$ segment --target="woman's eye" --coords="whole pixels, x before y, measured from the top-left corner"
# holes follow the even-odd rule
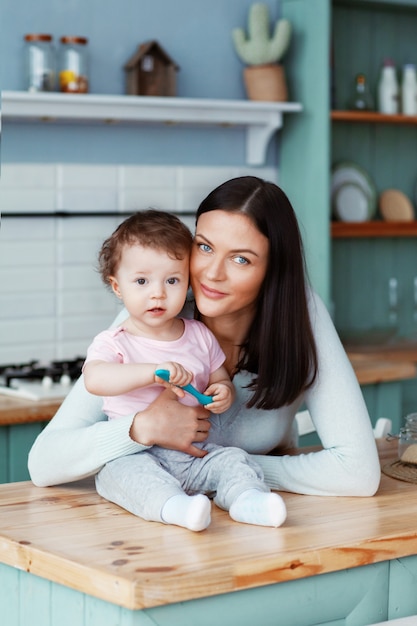
[[[136,281],[137,284],[140,285],[145,285],[147,281],[146,280],[145,278],[138,278]]]
[[[236,264],[242,265],[249,264],[249,263],[248,259],[242,256],[237,256],[233,258],[233,259]]]
[[[207,253],[207,252],[211,252],[211,248],[208,244],[204,243],[199,243],[198,246],[201,251]]]
[[[167,283],[170,285],[174,285],[178,283],[179,283],[179,279],[174,277],[167,279]]]

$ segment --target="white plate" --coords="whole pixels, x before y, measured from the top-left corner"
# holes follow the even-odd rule
[[[355,183],[349,182],[345,182],[336,189],[333,195],[333,211],[336,218],[345,222],[363,222],[369,220],[372,208],[370,198],[361,186]]]
[[[363,191],[368,200],[368,214],[365,220],[371,219],[375,215],[377,208],[377,192],[375,184],[369,174],[361,167],[355,163],[346,161],[338,164],[333,167],[331,182],[331,194],[333,207],[335,204],[335,197],[338,193],[339,188],[346,183],[354,184],[360,187]],[[354,221],[353,219],[348,221]]]

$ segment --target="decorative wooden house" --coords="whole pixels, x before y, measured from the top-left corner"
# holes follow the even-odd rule
[[[126,91],[128,95],[165,96],[176,96],[176,74],[179,69],[179,67],[164,50],[157,41],[150,41],[140,45],[135,53],[124,66],[126,73]]]

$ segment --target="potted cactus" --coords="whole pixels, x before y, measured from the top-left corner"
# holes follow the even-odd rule
[[[248,38],[242,28],[235,28],[232,32],[232,37],[236,52],[241,60],[249,66],[244,69],[244,81],[248,97],[253,100],[280,101],[286,101],[288,97],[284,67],[278,63],[286,52],[291,38],[291,23],[284,19],[277,20],[272,37],[270,33],[270,26],[268,5],[261,3],[256,3],[251,6],[248,19]]]

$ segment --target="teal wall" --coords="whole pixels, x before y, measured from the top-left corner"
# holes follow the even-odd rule
[[[330,5],[328,0],[282,0],[282,14],[297,26],[294,33],[294,44],[290,50],[285,65],[288,75],[289,87],[296,100],[303,104],[303,113],[296,118],[286,120],[281,139],[282,159],[280,165],[280,183],[291,199],[296,209],[304,242],[309,276],[314,287],[328,305],[330,301],[329,287],[330,279],[329,199],[328,195],[330,159],[329,144],[329,71]]]

